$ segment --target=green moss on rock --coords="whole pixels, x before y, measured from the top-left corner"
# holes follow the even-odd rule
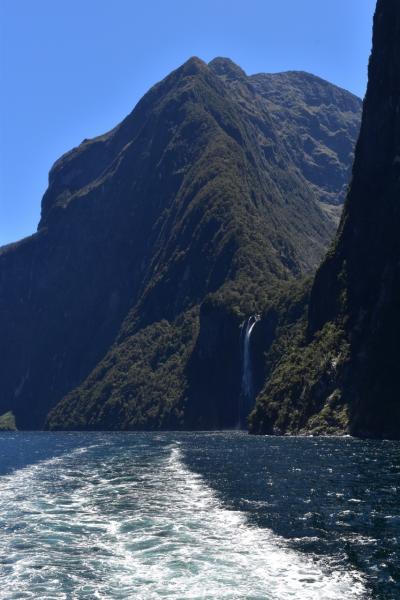
[[[1,415],[0,416],[0,431],[16,431],[16,423],[14,415],[12,412],[11,410]]]

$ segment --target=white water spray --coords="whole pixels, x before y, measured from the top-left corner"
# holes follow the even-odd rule
[[[363,580],[354,571],[339,571],[326,560],[296,552],[270,530],[250,525],[244,513],[225,507],[203,477],[187,468],[178,440],[166,445],[153,435],[151,444],[141,437],[135,444],[125,445],[117,440],[113,446],[106,441],[90,448],[84,448],[19,470],[0,478],[0,508],[1,522],[0,551],[0,600],[38,600],[107,600],[181,600],[192,599],[215,600],[359,600],[366,598]]]
[[[242,379],[241,402],[239,409],[239,416],[240,424],[242,424],[243,418],[245,418],[251,407],[254,397],[254,386],[250,344],[251,340],[251,336],[255,325],[260,319],[259,315],[252,315],[243,323],[242,330],[242,346],[243,350],[242,367]]]

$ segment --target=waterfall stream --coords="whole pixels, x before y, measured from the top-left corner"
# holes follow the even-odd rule
[[[239,425],[241,426],[245,425],[245,420],[253,405],[254,399],[254,386],[251,353],[251,348],[250,344],[251,340],[251,336],[255,325],[260,318],[258,315],[252,315],[242,324],[242,383],[241,396],[239,410]]]

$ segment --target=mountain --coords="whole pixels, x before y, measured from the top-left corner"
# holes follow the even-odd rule
[[[311,75],[300,73],[248,76],[230,60],[218,58],[208,64],[194,57],[152,88],[124,121],[109,133],[84,142],[60,158],[52,167],[36,234],[0,250],[0,365],[1,379],[0,414],[13,413],[18,428],[132,428],[230,425],[237,421],[237,398],[240,393],[240,321],[259,308],[279,283],[314,271],[334,233],[335,219],[325,207],[340,202],[347,179],[362,106],[356,97]],[[329,172],[325,184],[318,174]]]
[[[358,98],[335,86],[327,85],[325,81],[305,72],[286,72],[273,74],[261,74],[252,76],[251,80],[256,90],[264,99],[275,128],[291,160],[306,178],[310,186],[321,201],[321,205],[334,220],[339,220],[343,203],[346,196],[351,174],[355,141],[359,133],[361,104]]]
[[[400,291],[400,207],[400,4],[395,0],[378,0],[374,21],[373,49],[369,66],[369,83],[364,105],[361,131],[356,150],[352,181],[337,236],[315,277],[310,296],[308,314],[302,325],[303,315],[292,321],[288,340],[282,343],[286,350],[275,363],[259,396],[257,406],[251,417],[251,431],[256,432],[296,432],[303,431],[340,433],[349,432],[359,436],[400,438],[400,383],[398,369],[400,362],[400,318],[399,313]]]

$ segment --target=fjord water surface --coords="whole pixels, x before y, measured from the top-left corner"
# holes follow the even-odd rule
[[[219,433],[0,433],[0,598],[85,599],[247,599],[251,600],[372,598],[387,599],[400,598],[400,443],[329,439],[252,437],[240,432]]]

